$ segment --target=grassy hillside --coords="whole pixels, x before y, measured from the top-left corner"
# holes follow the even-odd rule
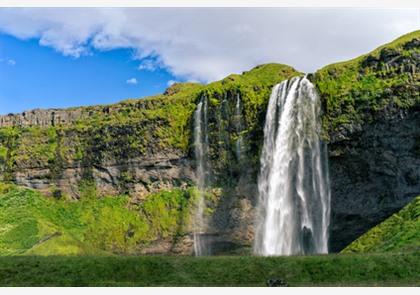
[[[94,257],[90,256],[80,257],[0,257],[0,286],[265,286],[268,279],[277,279],[285,281],[290,286],[418,286],[420,281],[420,255],[415,252],[405,254],[382,254],[310,256],[280,257],[204,257],[200,258],[188,257],[149,256],[145,257]]]
[[[360,128],[362,124],[371,122],[381,114],[391,115],[401,109],[406,110],[420,105],[420,72],[419,68],[420,52],[420,30],[405,35],[388,44],[382,46],[369,53],[348,61],[328,65],[316,72],[314,77],[314,81],[324,101],[325,113],[323,120],[323,128],[325,132],[325,136],[328,140],[332,133],[341,132],[343,136],[347,136],[346,132]]]
[[[397,213],[393,215],[383,222],[370,230],[348,246],[341,252],[346,253],[358,252],[362,253],[371,252],[384,252],[391,251],[395,252],[414,251],[420,251],[420,195]]]
[[[158,239],[174,240],[185,233],[189,225],[190,210],[193,210],[195,194],[195,189],[166,191],[150,195],[146,201],[141,204],[131,204],[127,196],[97,198],[92,192],[82,197],[79,201],[60,199],[48,198],[35,191],[10,185],[0,184],[0,255],[105,255],[139,253],[143,247]]]

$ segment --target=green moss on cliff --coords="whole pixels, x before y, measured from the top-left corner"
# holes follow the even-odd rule
[[[418,251],[420,248],[420,196],[416,198],[401,210],[370,230],[348,246],[342,251],[343,253],[362,252],[362,253],[369,252],[402,251]]]
[[[243,104],[243,111],[246,125],[250,128],[259,121],[259,113],[264,112],[273,86],[282,81],[301,74],[291,67],[286,65],[272,63],[258,66],[249,71],[245,72],[241,75],[231,75],[220,81],[209,84],[200,94],[210,97],[212,107],[221,107],[221,103],[224,99],[234,106],[236,102],[236,95],[240,95],[241,101]]]
[[[270,94],[274,85],[292,77],[300,75],[296,70],[288,66],[279,64],[264,64],[240,75],[231,75],[220,81],[211,83],[200,92],[197,100],[208,99],[208,120],[209,158],[212,171],[211,179],[214,185],[219,186],[234,185],[238,176],[249,174],[252,179],[258,171],[259,151],[261,147],[265,114]],[[246,160],[240,159],[236,153],[236,146],[238,138],[242,138],[243,148],[241,152]],[[239,116],[236,109],[238,98],[240,102]]]
[[[203,86],[198,84],[190,83],[172,85],[165,94],[138,100],[128,100],[115,105],[87,107],[72,110],[79,110],[80,119],[74,122],[66,122],[47,127],[34,126],[30,127],[14,127],[0,128],[0,170],[12,172],[24,168],[32,167],[49,168],[59,175],[61,167],[73,165],[76,161],[87,167],[109,160],[122,162],[129,158],[137,157],[172,150],[187,151],[190,135],[190,118],[195,108],[196,97]]]
[[[371,122],[381,113],[391,114],[399,109],[408,109],[420,105],[420,77],[418,65],[420,53],[420,31],[415,31],[400,38],[390,43],[380,47],[370,53],[349,61],[328,65],[315,73],[314,81],[323,99],[325,110],[323,121],[325,135],[328,140],[330,134],[345,130],[351,133],[352,129],[356,128],[362,124]]]
[[[4,128],[0,128],[0,180],[8,181],[13,179],[13,169],[15,165],[15,159],[17,155],[18,140],[20,136],[20,132],[19,128],[15,127],[8,127]]]
[[[231,172],[236,173],[242,168],[235,159],[234,151],[239,132],[244,139],[244,143],[251,151],[248,155],[250,160],[249,167],[255,167],[267,101],[273,85],[298,74],[295,70],[288,66],[276,64],[266,64],[239,75],[232,75],[220,81],[205,86],[194,83],[180,83],[172,85],[164,94],[142,99],[124,101],[114,105],[77,108],[68,109],[64,118],[47,127],[33,126],[0,128],[0,168],[4,180],[14,180],[15,173],[29,168],[48,169],[49,173],[44,178],[51,183],[55,183],[62,175],[65,168],[74,167],[82,167],[82,180],[92,181],[92,167],[101,167],[109,163],[123,164],[131,159],[152,157],[170,153],[183,156],[193,152],[192,139],[192,127],[193,113],[199,100],[204,96],[208,97],[211,104],[209,111],[210,122],[209,133],[211,140],[211,159],[215,161],[213,167],[216,175],[220,179],[224,178],[227,167],[232,166]],[[241,112],[240,119],[243,126],[242,130],[236,130],[237,119],[234,115],[237,95],[241,100]],[[126,185],[122,182],[118,189],[120,193],[127,193]],[[48,122],[48,118],[42,118],[41,122]],[[124,180],[124,170],[119,177]],[[73,122],[71,117],[79,118]]]
[[[56,129],[52,127],[47,128],[32,127],[21,130],[19,141],[19,144],[16,151],[15,161],[17,162],[17,165],[25,163],[30,165],[32,167],[42,167],[46,163],[51,163],[55,158],[56,154],[57,142],[57,138]]]

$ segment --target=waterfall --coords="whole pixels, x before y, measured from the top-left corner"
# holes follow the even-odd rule
[[[320,137],[321,124],[320,115],[320,99],[314,86],[305,76],[292,78],[277,85],[273,88],[269,101],[264,129],[264,140],[261,158],[261,168],[258,181],[259,199],[254,250],[257,255],[292,255],[316,253],[328,253],[328,233],[330,209],[330,196],[326,145],[321,142]]]
[[[235,108],[235,120],[236,130],[238,137],[236,141],[235,148],[236,155],[238,163],[239,162],[241,162],[242,156],[243,140],[241,132],[242,132],[243,128],[242,124],[241,107],[241,101],[239,93],[238,92],[237,96]]]
[[[208,144],[208,134],[207,130],[208,124],[207,114],[208,104],[206,97],[202,96],[194,114],[194,141],[195,149],[196,167],[197,185],[199,193],[193,224],[194,254],[198,256],[206,255],[206,245],[204,239],[203,241],[202,233],[205,227],[204,208],[205,210],[205,193],[207,174],[209,170],[207,158]]]

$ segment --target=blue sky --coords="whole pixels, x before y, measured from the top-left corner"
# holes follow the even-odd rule
[[[167,87],[169,81],[198,81],[206,83],[220,79],[232,73],[240,73],[260,64],[272,62],[287,64],[302,72],[312,72],[328,64],[353,58],[365,53],[404,34],[420,29],[420,9],[306,8],[77,8],[0,8],[0,113],[20,112],[31,109],[114,103],[128,98],[138,98],[163,92]]]
[[[176,79],[164,69],[159,68],[152,71],[139,69],[139,61],[133,59],[133,51],[129,49],[117,49],[104,52],[92,51],[88,55],[77,58],[63,55],[52,48],[39,45],[39,40],[35,39],[25,41],[3,34],[0,37],[0,96],[0,113],[19,112],[30,109],[37,108],[63,107],[98,104],[106,104],[116,102],[128,98],[135,98],[157,94],[163,92],[167,87],[167,82]],[[137,81],[137,85],[126,81]]]

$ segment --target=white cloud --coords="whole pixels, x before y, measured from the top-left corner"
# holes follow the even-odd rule
[[[167,85],[169,87],[178,82],[174,80],[168,80]]]
[[[420,28],[420,14],[418,9],[405,10],[401,9],[304,9],[282,8],[211,8],[206,9],[190,8],[86,9],[39,9],[11,9],[1,8],[0,13],[0,31],[22,39],[39,38],[41,45],[52,47],[63,54],[75,57],[89,53],[92,48],[100,50],[110,50],[116,48],[130,48],[135,50],[135,59],[142,60],[138,69],[151,71],[162,66],[182,80],[197,80],[206,82],[222,78],[231,73],[239,73],[262,63],[273,62],[288,64],[302,71],[310,72],[330,63],[351,58],[367,52],[403,34]]]
[[[137,85],[138,83],[137,79],[135,78],[131,78],[127,80],[126,79],[126,84],[133,85]]]
[[[0,63],[4,63],[10,66],[14,66],[16,65],[16,61],[13,59],[8,59],[0,58]]]
[[[141,62],[139,66],[138,67],[139,70],[154,71],[162,66],[158,60],[145,58],[146,59],[141,60]]]

